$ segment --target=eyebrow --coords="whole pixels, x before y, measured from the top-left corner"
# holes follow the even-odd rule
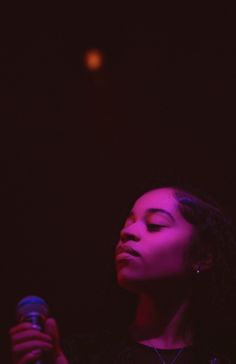
[[[175,220],[171,213],[170,213],[167,211],[161,208],[150,208],[146,210],[146,214],[150,214],[161,213],[165,215],[169,218],[170,218],[172,222],[175,222]],[[131,211],[128,216],[128,218],[134,215],[134,213],[135,212]]]
[[[153,214],[156,213],[161,213],[166,215],[173,221],[171,222],[175,222],[175,220],[171,213],[170,213],[167,211],[163,209],[159,208],[149,208],[151,209],[147,209],[146,212],[149,213]]]

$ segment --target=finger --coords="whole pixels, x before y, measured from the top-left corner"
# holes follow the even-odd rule
[[[61,352],[60,345],[60,337],[58,327],[56,322],[55,319],[51,318],[50,318],[46,320],[45,325],[45,333],[47,333],[52,338],[55,348],[56,353],[58,354]]]
[[[34,351],[32,350],[37,350],[39,349],[43,351],[49,351],[53,349],[53,345],[48,343],[44,343],[40,341],[34,340],[36,341],[30,341],[14,345],[12,349],[12,351],[14,355],[24,354]]]
[[[33,327],[32,323],[24,322],[25,323],[21,323],[11,328],[10,327],[9,334],[12,335],[18,332],[30,329],[34,328]]]
[[[35,330],[28,330],[21,332],[16,333],[10,337],[13,345],[19,343],[27,341],[38,340],[45,342],[52,343],[52,338],[48,335],[39,331],[34,329]]]
[[[37,360],[38,359],[39,359],[42,354],[43,353],[39,350],[35,350],[30,353],[26,354],[19,362],[18,360],[17,364],[27,364],[32,363],[32,362]]]
[[[64,355],[62,356],[57,357],[56,362],[56,364],[69,364],[69,363],[65,356]]]

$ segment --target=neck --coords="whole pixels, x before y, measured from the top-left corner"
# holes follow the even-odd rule
[[[132,339],[138,342],[152,347],[156,347],[160,349],[173,349],[185,347],[191,345],[191,339],[192,335],[190,327],[187,326],[186,322],[186,315],[189,305],[189,298],[184,295],[175,292],[175,290],[170,290],[168,296],[165,292],[165,299],[158,298],[155,294],[149,293],[143,293],[139,295],[139,299],[134,319],[129,328],[129,332]],[[158,297],[163,297],[159,291]]]

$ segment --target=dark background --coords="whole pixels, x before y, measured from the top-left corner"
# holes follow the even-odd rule
[[[155,8],[127,5],[123,8],[107,4],[90,4],[78,7],[40,6],[22,3],[11,9],[3,9],[1,13],[1,66],[0,70],[1,114],[0,156],[1,164],[1,312],[1,336],[4,343],[8,328],[15,323],[15,306],[19,299],[29,294],[38,294],[46,299],[65,336],[79,329],[83,330],[107,319],[106,310],[109,305],[114,316],[120,317],[122,305],[120,300],[114,308],[107,298],[115,288],[112,264],[113,251],[121,225],[134,199],[143,190],[166,180],[192,185],[210,193],[221,203],[234,223],[236,218],[235,165],[235,152],[236,38],[234,12],[228,6],[196,8],[177,5],[167,8],[162,5]],[[105,63],[103,69],[94,73],[87,70],[82,62],[84,52],[93,46],[104,51]]]

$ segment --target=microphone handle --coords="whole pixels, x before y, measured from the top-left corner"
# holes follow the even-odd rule
[[[43,331],[43,321],[41,317],[38,313],[32,313],[24,319],[26,320],[24,321],[32,323],[34,327],[35,328],[40,331]],[[43,361],[40,359],[39,359],[35,361],[34,360],[33,364],[43,364]]]
[[[43,364],[42,360],[40,359],[36,361],[32,364]]]

